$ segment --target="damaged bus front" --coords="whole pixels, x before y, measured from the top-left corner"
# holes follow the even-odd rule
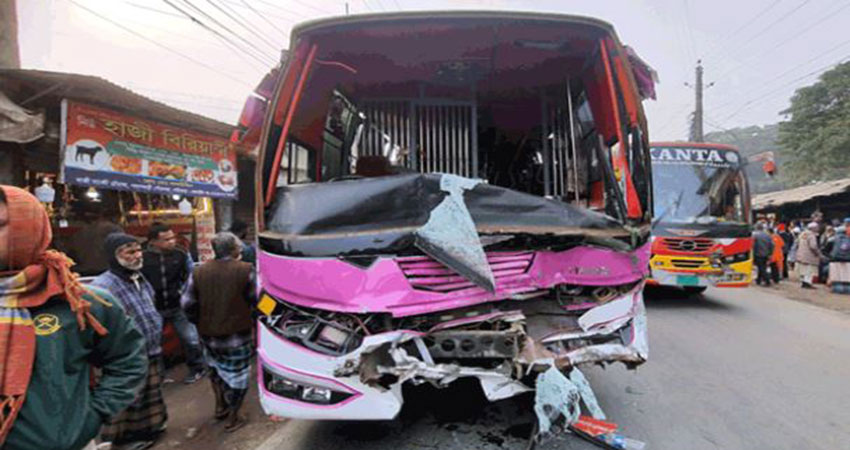
[[[259,255],[258,379],[262,404],[267,414],[310,419],[391,419],[401,410],[403,383],[446,385],[462,377],[476,377],[490,401],[507,398],[552,382],[573,387],[588,404],[592,396],[576,365],[621,362],[632,368],[646,361],[648,351],[642,289],[648,269],[648,230],[652,210],[649,148],[640,100],[652,93],[652,71],[618,41],[610,24],[587,18],[539,14],[462,12],[377,15],[324,20],[299,26],[293,31],[292,48],[270,101],[260,142],[257,179]]]

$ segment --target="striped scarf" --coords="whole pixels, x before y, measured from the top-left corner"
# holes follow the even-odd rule
[[[76,317],[79,326],[82,331],[89,325],[100,335],[105,335],[107,331],[90,312],[91,303],[81,297],[86,293],[99,301],[107,303],[81,285],[76,274],[71,272],[72,261],[62,253],[47,249],[53,237],[48,216],[36,198],[24,190],[8,186],[0,186],[5,195],[9,218],[8,240],[0,244],[8,247],[8,260],[5,265],[12,271],[0,272],[0,448],[11,429],[17,415],[23,405],[33,366],[36,348],[35,325],[28,309],[42,305],[51,298],[59,296],[65,299]]]

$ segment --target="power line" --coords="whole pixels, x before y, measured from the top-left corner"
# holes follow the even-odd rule
[[[253,50],[263,57],[272,59],[271,61],[275,61],[275,58],[268,55],[263,50],[259,48],[250,41],[234,31],[201,8],[195,5],[189,0],[180,0],[185,4],[209,19],[216,25],[237,38],[249,47],[248,48]],[[169,3],[169,0],[163,0]],[[273,62],[272,65],[277,63]]]
[[[367,0],[361,0],[363,4],[369,12],[374,12],[374,11],[370,5],[368,4]]]
[[[689,100],[683,107],[679,108],[675,114],[673,115],[674,119],[667,122],[662,128],[658,130],[658,134],[662,134],[676,124],[675,119],[679,117],[682,114],[691,106]]]
[[[207,2],[232,20],[237,23],[259,39],[262,42],[271,48],[276,52],[280,50],[279,46],[270,42],[263,36],[253,29],[254,28],[247,24],[245,19],[240,14],[224,4],[220,6],[211,0],[207,0]],[[231,12],[229,12],[222,8],[226,8]]]
[[[684,8],[684,13],[686,28],[686,34],[688,38],[688,41],[694,57],[696,58],[698,55],[693,35],[691,23],[690,18],[690,9],[688,4],[688,0],[682,0]]]
[[[774,26],[780,23],[804,7],[813,0],[805,0],[794,8],[784,14],[758,32],[754,35],[749,38],[749,42],[752,42],[772,28]],[[740,48],[747,44],[743,44]]]
[[[81,4],[74,0],[67,0],[72,4],[117,27],[165,50],[181,57],[231,80],[250,87],[253,87],[244,81],[239,79],[203,62],[198,60],[147,37],[142,34],[135,31]]]
[[[297,16],[297,20],[302,20],[305,18],[302,12],[293,10],[271,2],[264,0],[255,0],[258,2],[272,7],[278,10],[286,12],[293,14]]]
[[[733,113],[723,119],[724,122],[736,116],[749,106],[760,103],[765,99],[771,96],[775,93],[797,82],[810,77],[814,75],[818,75],[842,64],[845,62],[850,61],[850,56],[847,56],[838,62],[821,68],[794,79],[768,92],[761,96],[752,99],[745,103]]]
[[[847,40],[840,43],[804,62],[796,65],[790,68],[784,72],[774,77],[771,81],[774,82],[782,79],[789,74],[803,67],[840,48],[850,44],[850,40]],[[714,110],[720,109],[735,103],[734,99],[715,106]]]
[[[134,25],[143,29],[150,30],[156,30],[171,34],[180,38],[190,40],[208,45],[226,49],[231,52],[250,67],[259,71],[264,71],[268,69],[265,64],[261,65],[253,60],[245,58],[243,52],[228,45],[219,38],[215,37],[218,40],[208,39],[203,39],[208,35],[204,34],[203,35],[197,34],[189,35],[176,32],[170,29],[159,27],[145,23],[122,18],[122,23]],[[181,19],[186,19],[185,17],[181,16]]]
[[[309,3],[303,2],[300,0],[290,0],[297,4],[307,7],[319,12],[327,14],[336,14],[338,13],[334,12],[321,8],[319,8]]]
[[[798,31],[796,30],[785,39],[777,43],[765,50],[759,53],[758,59],[762,58],[783,47],[787,43],[800,37],[825,21],[835,17],[835,15],[850,7],[850,2],[846,3],[841,2],[844,4],[836,9],[828,13],[805,28]],[[727,70],[717,78],[720,79],[726,76],[745,63],[739,61],[737,65]]]
[[[393,0],[393,2],[396,6],[397,10],[402,10],[402,8],[399,3],[398,0]]]
[[[381,11],[387,11],[387,10],[382,3],[381,0],[374,0],[375,2],[378,6]]]
[[[194,23],[210,32],[227,44],[236,49],[236,53],[240,58],[244,60],[241,55],[243,52],[245,56],[249,56],[263,65],[268,66],[269,62],[264,60],[253,53],[245,51],[245,50],[218,31],[212,28],[181,8],[174,4],[169,0],[162,0],[167,4],[180,12],[190,19]]]
[[[288,38],[289,34],[276,26],[275,24],[251,5],[245,0],[241,0],[242,4],[266,22],[273,28],[282,34],[286,38]]]
[[[725,50],[727,46],[732,43],[732,38],[740,32],[750,26],[773,8],[784,0],[774,0],[765,8],[761,10],[751,18],[743,22],[740,26],[730,33],[726,35],[726,43],[717,47],[704,58],[708,59],[715,55],[718,50]]]
[[[184,19],[185,21],[185,17],[179,14],[173,13],[174,12],[165,11],[155,8],[144,5],[134,3],[127,1],[126,4],[133,7],[161,14],[177,18]]]
[[[303,19],[301,17],[297,18],[288,17],[281,15],[278,11],[272,12],[258,9],[253,7],[249,5],[248,8],[257,11],[265,17],[267,16],[284,21],[286,21],[291,24]],[[245,7],[244,1],[238,2],[235,0],[220,0],[231,5],[242,7]]]

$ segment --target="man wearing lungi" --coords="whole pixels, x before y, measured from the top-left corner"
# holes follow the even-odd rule
[[[182,305],[190,319],[196,323],[208,356],[208,363],[212,369],[210,377],[216,401],[215,419],[226,420],[225,430],[231,432],[240,428],[246,423],[239,411],[248,388],[251,358],[253,354],[251,306],[255,295],[252,264],[240,261],[242,242],[231,232],[220,232],[211,241],[216,258],[195,268],[188,288],[182,300]]]
[[[135,237],[121,233],[114,233],[107,236],[104,247],[109,259],[109,270],[98,276],[91,284],[109,291],[126,310],[144,336],[149,363],[147,376],[144,387],[134,401],[125,411],[105,422],[101,435],[102,441],[116,444],[128,444],[121,448],[138,449],[149,448],[164,430],[167,417],[166,407],[161,390],[163,365],[161,344],[163,320],[154,305],[154,290],[140,271],[142,264],[142,248]]]

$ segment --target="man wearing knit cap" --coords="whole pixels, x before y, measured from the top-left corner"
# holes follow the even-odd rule
[[[143,449],[151,446],[165,428],[167,417],[166,409],[161,390],[163,365],[161,345],[162,329],[162,318],[154,306],[154,289],[140,272],[142,265],[142,250],[138,241],[132,236],[121,233],[113,233],[106,237],[104,249],[109,259],[109,269],[94,280],[92,284],[109,291],[126,310],[144,336],[147,356],[149,361],[146,381],[144,386],[134,402],[122,413],[106,422],[101,434],[101,440],[115,444],[126,444],[122,449]]]
[[[7,450],[41,449],[74,450],[93,448],[93,440],[105,420],[127,407],[133,400],[144,380],[147,364],[144,339],[122,307],[108,292],[82,286],[70,269],[73,262],[60,252],[48,249],[52,234],[47,213],[36,198],[22,189],[0,185],[0,448]],[[89,374],[92,367],[101,367],[103,375],[97,384],[90,388]]]

